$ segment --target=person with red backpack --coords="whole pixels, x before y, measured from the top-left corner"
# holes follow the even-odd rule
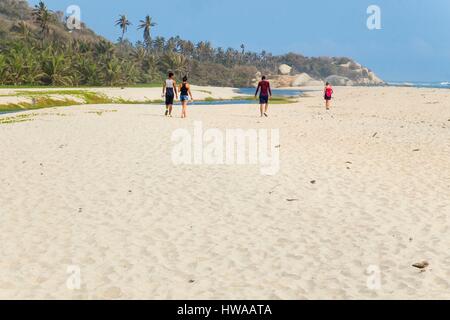
[[[331,102],[332,96],[334,92],[332,87],[330,83],[327,82],[324,91],[324,97],[326,104],[326,110],[330,110],[331,104]]]

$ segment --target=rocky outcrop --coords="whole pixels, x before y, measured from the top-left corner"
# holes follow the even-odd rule
[[[325,79],[325,82],[327,82],[335,86],[350,86],[354,85],[354,82],[348,78],[346,77],[334,75],[330,76]]]
[[[349,60],[345,63],[336,63],[336,60],[331,59],[332,62],[327,62],[334,67],[329,70],[337,73],[329,75],[323,79],[312,78],[308,73],[303,72],[301,73],[293,74],[294,68],[286,64],[283,64],[279,66],[277,75],[267,75],[274,88],[287,87],[321,86],[323,86],[326,81],[336,86],[346,86],[363,85],[368,86],[379,85],[383,85],[384,81],[377,76],[374,72],[356,62]],[[258,72],[254,80],[255,86],[261,78],[261,73]]]
[[[345,79],[340,79],[332,78],[332,81],[351,83],[346,85],[382,85],[386,83],[377,76],[374,72],[358,63],[353,61],[350,61],[346,63],[339,65],[339,74],[334,75],[331,77],[342,77],[346,78],[351,81],[345,81]]]
[[[297,75],[291,85],[295,87],[302,86],[304,86],[309,82],[313,80],[307,73],[302,73],[298,75]]]
[[[291,84],[292,87],[309,86],[322,86],[323,84],[323,82],[319,80],[316,80],[311,77],[306,73],[302,73],[296,76],[295,76],[293,81]]]
[[[281,64],[283,65],[280,65],[278,69],[279,73],[279,74],[284,75],[289,75],[291,73],[292,69],[292,67],[286,64]]]

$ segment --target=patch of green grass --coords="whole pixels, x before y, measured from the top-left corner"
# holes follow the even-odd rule
[[[35,96],[52,95],[76,95],[74,96],[83,95],[89,92],[85,90],[73,90],[67,89],[69,90],[53,90],[33,91],[17,90],[16,92],[16,96],[27,96],[31,97]]]
[[[129,100],[121,98],[119,98],[114,100],[114,103],[121,104],[150,104],[154,102],[151,100],[140,101],[136,100]]]
[[[207,97],[203,100],[206,101],[213,101],[218,100],[213,98],[214,97]]]
[[[21,103],[12,103],[8,104],[0,105],[0,111],[14,111],[29,110],[46,108],[53,107],[61,107],[81,104],[79,102],[69,99],[63,99],[65,100],[58,99],[54,99],[44,96],[42,97],[34,98],[34,103],[28,103],[25,102]]]
[[[32,117],[36,115],[34,114],[25,114],[21,115],[17,115],[12,117],[8,117],[0,118],[0,124],[8,124],[24,122],[28,121],[32,121],[33,119]]]
[[[160,99],[155,99],[157,100],[152,100],[148,103],[155,104],[160,104],[165,102],[164,100]]]
[[[0,85],[0,89],[41,89],[39,88],[46,89],[51,88],[50,86],[46,85]],[[61,88],[63,88],[62,86]]]
[[[298,102],[296,101],[298,100],[294,97],[273,96],[272,96],[269,101],[269,104],[290,104]],[[237,96],[232,99],[233,100],[241,100],[250,101],[254,100],[256,102],[254,103],[259,103],[259,99],[254,97],[255,96]]]
[[[75,87],[77,88],[142,88],[148,88],[163,87],[163,81],[159,82],[155,82],[144,84],[121,85],[115,85],[111,86],[107,85],[81,85]],[[0,85],[0,89],[39,89],[58,88],[65,89],[63,88],[73,89],[75,86],[62,86],[54,87],[50,85]]]
[[[124,88],[128,87],[135,88],[156,88],[161,87],[162,89],[163,84],[162,80],[161,82],[157,82],[145,84],[138,84],[127,86]]]
[[[104,112],[105,113],[113,113],[118,111],[116,110],[101,110],[97,111],[90,111],[86,113],[93,114],[97,114],[98,116],[102,116]]]
[[[211,95],[212,95],[212,92],[207,90],[196,90],[196,91],[204,93]]]
[[[281,97],[275,96],[271,98],[269,102],[271,104],[289,104],[296,103],[297,101],[297,100],[291,97]]]
[[[54,91],[37,91],[33,92],[27,91],[19,91],[18,94],[20,95],[32,97],[38,96],[59,95],[64,95],[75,96],[85,100],[86,104],[102,104],[113,103],[114,101],[103,94],[84,90],[56,90]],[[80,104],[79,102],[74,104]]]
[[[6,104],[0,105],[0,112],[9,112],[16,111],[25,110],[26,106],[22,106],[22,104],[8,103],[10,104]]]
[[[81,98],[82,98],[85,100],[86,104],[109,104],[114,103],[114,100],[106,96],[107,95],[91,92],[84,92],[81,94]]]

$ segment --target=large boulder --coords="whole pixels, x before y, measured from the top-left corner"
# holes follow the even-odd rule
[[[310,81],[305,84],[305,86],[311,87],[324,86],[324,82],[319,80],[314,80],[314,79]]]
[[[291,87],[291,84],[293,80],[293,76],[285,75],[279,75],[281,76],[277,76],[271,77],[270,81],[272,82],[274,88],[280,88]]]
[[[372,83],[372,84],[379,85],[385,84],[385,82],[381,79],[374,73],[371,71],[369,71],[369,76],[368,76]]]
[[[292,69],[293,68],[288,65],[284,64],[280,65],[278,69],[280,74],[283,75],[289,75],[291,73]]]
[[[298,75],[297,75],[291,85],[293,86],[293,87],[304,86],[309,82],[313,80],[307,73],[303,73]]]
[[[319,80],[316,80],[312,78],[306,73],[304,73],[294,76],[294,78],[291,84],[292,87],[310,86],[323,86],[323,82]]]
[[[353,81],[346,77],[334,75],[331,75],[324,80],[335,86],[351,86],[355,83]]]

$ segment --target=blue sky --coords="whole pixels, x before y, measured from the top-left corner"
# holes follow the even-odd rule
[[[193,41],[208,40],[217,46],[238,48],[243,42],[249,50],[256,51],[266,50],[275,54],[295,52],[310,56],[348,56],[372,69],[386,81],[450,81],[450,0],[350,0],[340,1],[318,0],[171,0],[167,1],[145,0],[113,1],[109,0],[45,0],[46,4],[53,10],[64,10],[70,5],[76,4],[81,8],[82,20],[96,32],[112,40],[116,40],[120,35],[120,30],[113,25],[119,14],[126,14],[134,24],[130,29],[127,36],[132,42],[141,38],[141,31],[136,30],[137,23],[149,13],[159,25],[153,30],[153,36],[179,36]],[[365,26],[368,16],[366,12],[368,5],[377,4],[381,9],[382,30],[370,30]],[[36,4],[39,0],[29,0],[30,4]]]

